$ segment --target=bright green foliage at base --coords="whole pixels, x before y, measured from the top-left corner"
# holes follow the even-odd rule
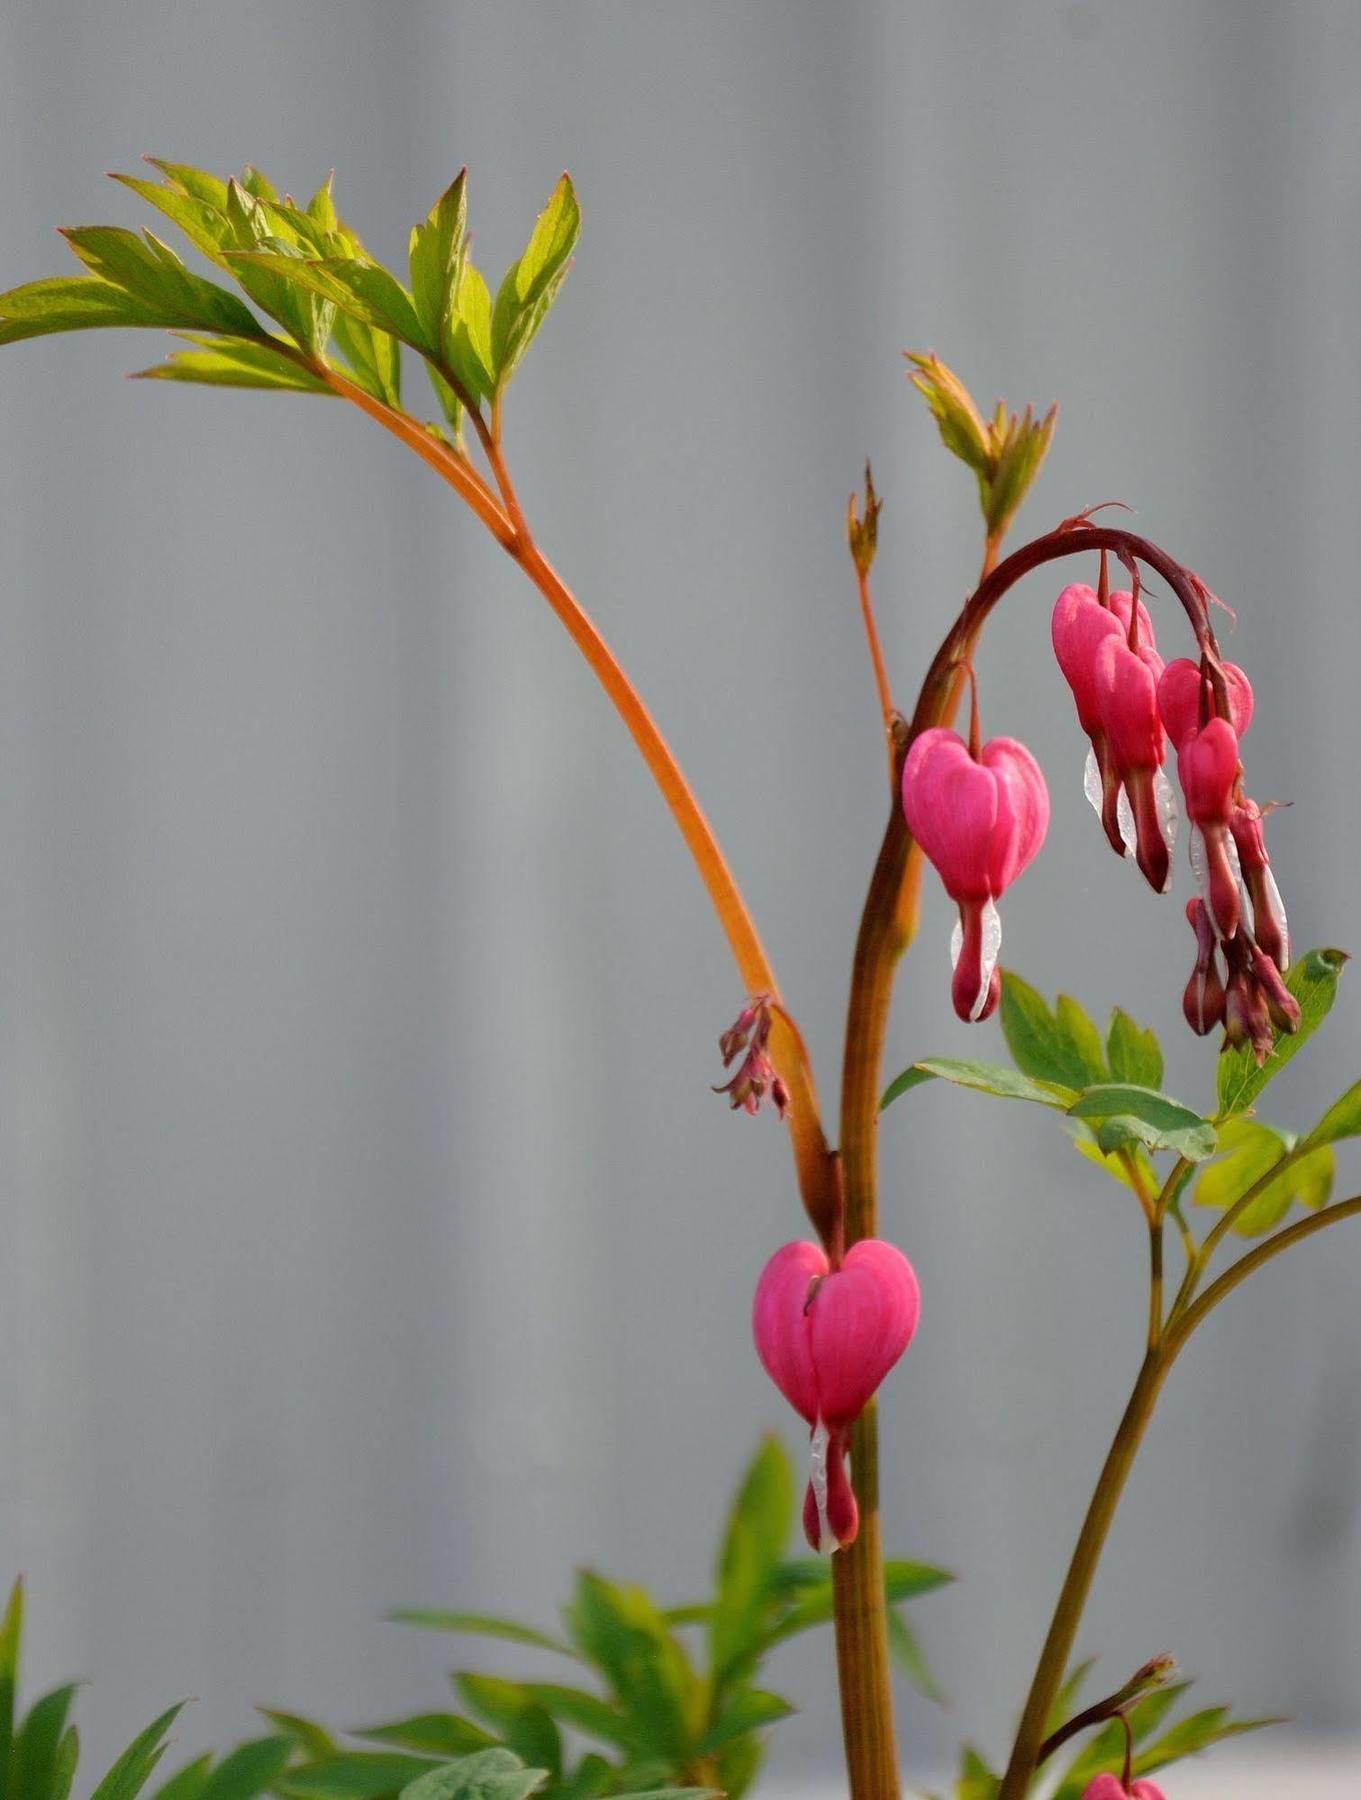
[[[284,1800],[396,1800],[417,1777],[430,1777],[438,1760],[496,1748],[542,1772],[540,1790],[547,1800],[570,1800],[712,1786],[737,1799],[750,1787],[764,1757],[764,1733],[793,1709],[759,1682],[763,1665],[776,1645],[833,1618],[830,1561],[783,1554],[796,1522],[797,1478],[785,1449],[773,1438],[765,1441],[748,1467],[730,1511],[717,1556],[713,1592],[704,1602],[665,1608],[641,1588],[582,1570],[557,1633],[483,1614],[410,1608],[394,1615],[399,1621],[433,1631],[492,1638],[557,1658],[567,1668],[553,1679],[517,1679],[459,1669],[452,1678],[461,1711],[424,1711],[346,1734],[376,1748],[348,1749],[320,1727],[273,1712],[270,1722],[297,1735],[298,1759],[278,1786]],[[930,1693],[935,1689],[901,1605],[950,1581],[945,1571],[915,1562],[889,1561],[884,1572],[895,1655],[908,1677]]]

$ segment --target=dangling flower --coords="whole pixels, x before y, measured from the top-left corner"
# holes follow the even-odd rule
[[[1163,1792],[1156,1784],[1148,1780],[1140,1779],[1127,1786],[1120,1777],[1112,1773],[1102,1773],[1094,1778],[1083,1791],[1082,1800],[1165,1800]]]
[[[1239,874],[1237,852],[1230,829],[1235,787],[1240,775],[1238,740],[1231,723],[1216,716],[1184,739],[1178,750],[1178,773],[1191,825],[1191,859],[1213,924],[1221,940],[1233,938],[1240,920]]]
[[[868,1238],[854,1245],[834,1271],[820,1245],[803,1241],[787,1244],[771,1257],[758,1282],[753,1307],[753,1334],[760,1361],[781,1392],[811,1428],[810,1478],[803,1513],[804,1531],[813,1549],[828,1552],[852,1542],[858,1529],[858,1510],[845,1467],[850,1427],[914,1336],[920,1309],[919,1285],[909,1260],[890,1243]]]
[[[1178,658],[1167,664],[1158,682],[1158,705],[1167,734],[1178,751],[1187,738],[1215,715],[1216,708],[1207,670],[1201,664],[1185,658]],[[1254,708],[1253,688],[1245,672],[1234,663],[1223,663],[1223,670],[1229,707],[1229,720],[1239,741],[1245,736],[1252,720]]]
[[[1121,857],[1134,850],[1139,866],[1156,891],[1165,891],[1170,876],[1170,855],[1176,829],[1176,805],[1162,768],[1166,749],[1157,702],[1157,683],[1164,669],[1156,650],[1151,619],[1134,590],[1107,591],[1104,555],[1099,591],[1079,582],[1064,589],[1056,602],[1050,627],[1056,658],[1075,698],[1079,722],[1091,742],[1083,788],[1100,817],[1111,845]]]
[[[960,919],[951,941],[954,972],[952,995],[957,1016],[969,1022],[990,1016],[1001,992],[997,965],[1002,935],[996,900],[1032,860],[1043,842],[1049,819],[1049,797],[1042,772],[1030,752],[1015,739],[1000,737],[980,746],[975,689],[969,746],[953,731],[939,726],[922,731],[911,747],[903,769],[902,800],[908,826],[959,908]]]

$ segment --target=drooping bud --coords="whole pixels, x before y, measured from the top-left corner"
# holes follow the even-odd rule
[[[1259,945],[1249,945],[1249,960],[1251,971],[1266,1005],[1271,1020],[1277,1031],[1293,1036],[1299,1030],[1302,1016],[1299,1003],[1287,988],[1278,965]]]
[[[1093,1778],[1083,1791],[1082,1800],[1165,1800],[1162,1790],[1153,1782],[1145,1779],[1136,1780],[1128,1788],[1119,1776],[1113,1773],[1103,1773]]]
[[[1224,1023],[1225,991],[1217,960],[1217,939],[1204,902],[1197,897],[1187,903],[1186,916],[1196,934],[1197,948],[1195,967],[1183,995],[1183,1011],[1192,1030],[1202,1037]]]
[[[1165,729],[1178,752],[1186,739],[1216,715],[1217,708],[1207,672],[1200,663],[1179,657],[1165,666],[1158,683],[1158,703]],[[1245,736],[1253,717],[1254,701],[1252,686],[1245,672],[1234,663],[1223,663],[1229,706],[1229,720],[1239,740]]]
[[[1029,751],[1015,739],[995,738],[973,752],[954,731],[936,726],[921,733],[911,747],[903,769],[902,798],[907,825],[959,908],[959,922],[952,940],[954,971],[952,995],[957,1016],[967,1021],[986,1018],[996,1005],[1000,987],[997,966],[1002,931],[995,901],[1037,854],[1049,823],[1049,797],[1042,772]]]
[[[869,1238],[853,1245],[835,1271],[819,1245],[801,1241],[785,1245],[769,1260],[758,1282],[753,1307],[753,1335],[760,1360],[780,1391],[811,1428],[810,1481],[804,1509],[805,1530],[812,1548],[828,1551],[853,1540],[859,1520],[844,1464],[850,1427],[914,1336],[920,1309],[919,1287],[912,1266],[895,1246]]]
[[[1213,923],[1221,939],[1232,938],[1238,927],[1240,917],[1239,874],[1236,848],[1229,828],[1240,769],[1237,735],[1227,720],[1216,718],[1186,738],[1178,751],[1178,773],[1191,826],[1191,859]]]
[[[1254,941],[1282,972],[1289,966],[1290,954],[1288,923],[1264,841],[1263,812],[1255,801],[1241,797],[1230,816],[1230,826],[1238,854],[1242,877],[1252,904]]]
[[[1261,1065],[1274,1048],[1274,1035],[1266,996],[1252,969],[1249,945],[1240,933],[1224,942],[1223,949],[1229,971],[1225,992],[1225,1016],[1226,1044],[1236,1047],[1250,1046],[1256,1062]]]

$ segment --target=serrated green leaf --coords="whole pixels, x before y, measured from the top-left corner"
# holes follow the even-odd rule
[[[402,1791],[401,1800],[524,1800],[542,1786],[547,1774],[545,1770],[525,1767],[516,1756],[503,1749],[490,1749],[465,1758],[424,1775]]]
[[[169,328],[218,331],[245,338],[257,338],[266,335],[253,314],[235,295],[187,269],[172,251],[149,233],[144,237],[120,227],[65,227],[61,233],[76,256],[95,277],[125,291]]]
[[[330,333],[331,314],[323,312],[321,298],[294,279],[286,279],[275,265],[299,266],[303,259],[296,253],[286,254],[279,248],[260,252],[265,261],[246,260],[246,253],[254,253],[262,244],[280,244],[259,201],[234,178],[227,186],[226,211],[236,249],[223,251],[232,273],[251,298],[313,356],[320,354]]]
[[[348,313],[366,324],[388,333],[424,353],[433,349],[421,327],[409,297],[396,279],[380,266],[353,259],[318,260],[282,255],[273,249],[231,251],[229,259],[234,266],[257,269],[282,282],[292,284]]]
[[[588,1570],[579,1575],[574,1599],[565,1612],[568,1629],[581,1652],[600,1669],[617,1700],[639,1728],[640,1739],[677,1762],[690,1754],[702,1723],[704,1695],[683,1646],[668,1629],[652,1599],[640,1588],[615,1584]]]
[[[194,167],[153,157],[146,157],[144,161],[159,170],[174,187],[222,212],[226,211],[228,188],[228,182],[223,178]]]
[[[334,390],[269,343],[184,335],[201,349],[170,352],[165,362],[134,373],[133,378],[285,392],[331,395]]]
[[[1161,1088],[1165,1063],[1158,1040],[1153,1030],[1141,1027],[1118,1006],[1113,1010],[1108,1027],[1106,1041],[1106,1057],[1112,1079],[1154,1089]]]
[[[1003,969],[999,1019],[1007,1046],[1018,1069],[1031,1077],[1075,1090],[1105,1080],[1107,1073],[1099,1032],[1084,1010],[1071,998],[1061,994],[1053,1011],[1038,991],[1013,972]]]
[[[253,165],[245,164],[240,177],[240,184],[254,197],[262,200],[273,201],[278,199],[278,194],[269,178],[260,170]]]
[[[349,314],[337,309],[332,326],[334,342],[349,364],[353,380],[367,392],[387,405],[399,409],[401,402],[400,344],[392,335],[366,324]]]
[[[1037,1080],[1004,1066],[969,1059],[929,1058],[914,1064],[891,1083],[880,1101],[881,1111],[901,1095],[933,1077],[947,1080],[954,1084],[1001,1097],[1029,1101],[1060,1110],[1067,1109],[1077,1096],[1074,1090],[1048,1081]]]
[[[409,251],[412,298],[416,314],[431,344],[443,346],[452,336],[452,327],[466,243],[467,201],[467,171],[465,167],[432,208],[426,220],[412,229]]]
[[[498,290],[491,321],[492,362],[498,387],[506,385],[547,313],[566,274],[580,231],[580,212],[570,177],[564,173],[543,212],[539,215],[524,253],[507,271]]]
[[[1104,1082],[1087,1087],[1068,1108],[1071,1117],[1103,1121],[1097,1129],[1097,1143],[1107,1153],[1131,1136],[1152,1150],[1170,1149],[1192,1161],[1202,1161],[1216,1153],[1215,1127],[1191,1109],[1163,1093],[1128,1083]]]
[[[789,1716],[794,1710],[790,1703],[779,1696],[756,1688],[742,1688],[735,1694],[697,1745],[697,1755],[711,1755],[737,1738],[759,1730]]]
[[[354,1730],[351,1735],[367,1740],[390,1744],[401,1748],[458,1757],[494,1745],[497,1739],[471,1721],[451,1713],[429,1712]]]
[[[1309,951],[1295,961],[1285,978],[1286,986],[1301,1007],[1301,1024],[1295,1035],[1276,1033],[1274,1049],[1259,1068],[1249,1046],[1225,1049],[1220,1057],[1217,1076],[1218,1105],[1221,1116],[1240,1112],[1252,1104],[1263,1089],[1298,1052],[1323,1022],[1335,1001],[1340,974],[1349,958],[1346,952],[1328,947]]]
[[[492,347],[492,301],[486,281],[474,264],[465,259],[458,293],[458,313],[448,351],[454,374],[476,402],[489,397],[495,389],[495,366]]]
[[[225,212],[226,184],[221,184],[222,199],[220,203],[211,202],[176,185],[164,185],[139,177],[114,172],[111,177],[154,206],[182,230],[192,243],[210,260],[225,270],[229,269],[223,251],[234,242],[232,225]]]
[[[795,1482],[791,1461],[777,1437],[766,1437],[745,1474],[731,1509],[719,1556],[709,1636],[712,1679],[720,1692],[735,1672],[744,1668],[763,1640],[766,1622],[766,1602],[770,1579],[790,1535],[795,1513]]]
[[[497,1616],[471,1612],[421,1608],[397,1609],[388,1615],[390,1620],[424,1629],[463,1635],[481,1636],[538,1648],[576,1659],[579,1653],[570,1643],[534,1627]]]
[[[167,319],[160,311],[116,286],[93,277],[60,277],[40,280],[0,294],[0,345],[66,331],[101,328],[173,327],[176,321]]]
[[[1052,439],[1057,420],[1057,406],[1041,420],[1036,421],[1028,405],[1020,418],[1011,420],[995,458],[995,465],[984,506],[985,519],[990,535],[999,536],[1004,533],[1037,477]]]
[[[912,368],[909,378],[925,399],[938,427],[942,441],[947,450],[961,460],[983,480],[991,476],[992,457],[987,428],[967,388],[960,378],[932,353],[905,352],[905,356]]]
[[[96,1788],[90,1800],[136,1800],[167,1748],[167,1732],[184,1707],[182,1702],[167,1710],[132,1741]]]
[[[1196,1205],[1224,1211],[1265,1178],[1293,1147],[1290,1138],[1262,1121],[1236,1116],[1224,1121],[1218,1129],[1219,1155],[1199,1175],[1192,1195]],[[1334,1170],[1333,1152],[1325,1143],[1290,1162],[1248,1203],[1232,1229],[1248,1239],[1274,1229],[1296,1201],[1314,1210],[1325,1204],[1331,1192]]]
[[[1350,1086],[1329,1108],[1303,1141],[1303,1149],[1326,1145],[1342,1139],[1361,1135],[1361,1081]]]

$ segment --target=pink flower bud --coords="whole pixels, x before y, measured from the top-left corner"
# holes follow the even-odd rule
[[[772,1256],[758,1281],[751,1319],[759,1358],[780,1391],[812,1428],[811,1480],[805,1502],[805,1530],[814,1549],[829,1550],[853,1540],[859,1519],[844,1467],[849,1428],[912,1339],[920,1311],[919,1287],[912,1266],[895,1246],[869,1238],[854,1245],[834,1272],[821,1246],[804,1241],[787,1244]]]
[[[1105,641],[1124,637],[1128,624],[1128,611],[1123,620],[1111,609],[1102,605],[1095,590],[1085,583],[1067,585],[1058,597],[1051,619],[1051,641],[1062,672],[1074,696],[1080,725],[1089,738],[1102,731],[1101,709],[1094,674],[1098,650]]]
[[[1178,751],[1178,773],[1192,826],[1191,855],[1212,920],[1221,939],[1230,939],[1237,930],[1240,916],[1238,856],[1228,827],[1234,806],[1234,789],[1240,773],[1237,736],[1229,722],[1216,718],[1186,738]]]
[[[1216,956],[1217,939],[1204,902],[1197,898],[1187,902],[1186,915],[1197,936],[1196,964],[1183,995],[1183,1010],[1190,1028],[1202,1037],[1224,1023],[1225,991]]]
[[[1168,734],[1178,751],[1189,736],[1202,727],[1203,674],[1200,663],[1180,657],[1166,665],[1158,685],[1158,705]],[[1254,698],[1251,683],[1243,670],[1233,663],[1223,663],[1229,702],[1229,720],[1239,740],[1246,734],[1253,716]],[[1204,693],[1207,710],[1204,723],[1215,713],[1213,692]]]
[[[1226,1042],[1235,1047],[1249,1045],[1259,1067],[1274,1048],[1274,1035],[1266,995],[1254,972],[1247,943],[1240,934],[1225,940],[1223,947],[1229,970],[1225,993],[1225,1020]]]
[[[996,1003],[998,984],[995,978],[1002,934],[995,901],[1033,858],[1042,844],[1049,820],[1049,797],[1042,773],[1030,752],[1016,740],[998,737],[983,745],[976,760],[957,733],[945,728],[929,728],[915,739],[903,769],[902,796],[907,825],[959,907],[952,992],[956,1013],[966,1021],[986,1017]]]
[[[1290,943],[1287,919],[1265,845],[1262,810],[1253,799],[1241,798],[1231,814],[1230,826],[1238,853],[1242,876],[1252,903],[1253,915],[1253,936],[1260,949],[1271,958],[1280,971],[1289,967]]]
[[[1095,1777],[1083,1791],[1082,1800],[1165,1800],[1162,1790],[1153,1782],[1146,1780],[1136,1780],[1128,1789],[1118,1775],[1111,1773],[1104,1773]]]

